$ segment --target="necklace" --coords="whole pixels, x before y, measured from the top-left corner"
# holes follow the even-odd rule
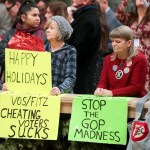
[[[123,66],[123,60],[121,60],[119,66],[121,69]]]
[[[127,74],[130,72],[130,68],[129,68],[132,64],[132,60],[131,60],[127,62],[126,60],[126,65],[124,69],[123,68],[124,62],[125,61],[121,60],[119,65],[116,65],[116,64],[112,66],[112,71],[115,72],[116,72],[115,76],[117,79],[121,79],[123,75],[124,74],[122,73]],[[118,68],[122,68],[123,69],[118,69]]]

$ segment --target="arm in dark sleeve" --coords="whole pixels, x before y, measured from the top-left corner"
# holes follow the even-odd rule
[[[72,48],[69,52],[68,59],[65,72],[65,79],[63,83],[58,86],[58,87],[61,91],[61,93],[68,93],[72,92],[73,88],[75,84],[76,78],[76,56],[77,54],[75,48]]]
[[[12,37],[15,31],[13,28],[12,30],[8,31],[3,37],[2,41],[0,43],[0,65],[3,66],[5,65],[5,48],[9,47],[8,46],[8,43],[9,41]]]

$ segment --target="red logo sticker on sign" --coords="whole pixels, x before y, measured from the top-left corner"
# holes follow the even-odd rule
[[[147,135],[148,135],[149,131],[147,123],[143,121],[144,122],[135,121],[133,125],[131,136],[132,140],[136,142],[137,141],[143,140]]]

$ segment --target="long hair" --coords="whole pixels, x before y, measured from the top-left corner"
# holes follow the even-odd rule
[[[34,1],[27,0],[23,3],[22,4],[19,10],[17,15],[18,17],[17,18],[17,22],[22,23],[21,16],[23,14],[27,14],[25,13],[29,11],[33,8],[35,8],[39,9],[36,5],[36,3],[32,2]]]
[[[98,11],[99,18],[100,22],[101,32],[100,44],[99,48],[97,52],[97,56],[96,65],[94,76],[93,89],[95,89],[97,84],[99,80],[99,77],[101,73],[103,61],[104,57],[109,53],[108,48],[108,44],[109,32],[105,16],[105,14],[101,11],[100,6],[98,2],[94,3],[96,4]]]
[[[130,12],[130,15],[127,21],[127,25],[130,26],[131,26],[133,22],[138,21],[138,13],[136,5],[135,4],[132,12]],[[150,4],[147,9],[144,17],[143,18],[141,23],[143,23],[143,24],[148,22],[150,19]]]
[[[100,50],[108,52],[108,43],[109,35],[109,31],[106,20],[105,15],[102,11],[101,12],[100,6],[98,2],[96,4],[98,8],[98,13],[101,25],[101,35],[100,46]]]
[[[130,61],[132,58],[133,57],[137,54],[137,49],[138,48],[134,47],[134,38],[133,31],[127,26],[123,25],[121,26],[120,26],[114,29],[110,32],[110,38],[119,38],[123,39],[127,41],[131,40],[131,45],[128,51],[128,54],[127,61]],[[117,54],[115,53],[113,53],[111,57],[111,61],[113,61],[117,58]]]
[[[62,16],[66,19],[68,20],[68,16],[67,5],[63,2],[50,2],[48,5],[49,8],[55,17],[56,15],[61,16]]]

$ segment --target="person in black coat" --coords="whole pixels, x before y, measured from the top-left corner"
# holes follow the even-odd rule
[[[77,53],[77,74],[76,83],[74,89],[74,93],[81,94],[92,94],[94,90],[94,75],[96,66],[96,62],[98,55],[98,51],[100,44],[101,28],[97,5],[95,4],[96,0],[88,0],[85,2],[83,2],[79,0],[74,0],[72,5],[77,8],[77,12],[76,10],[73,15],[74,20],[71,24],[73,28],[73,33],[71,37],[68,41],[68,43],[76,47]]]

